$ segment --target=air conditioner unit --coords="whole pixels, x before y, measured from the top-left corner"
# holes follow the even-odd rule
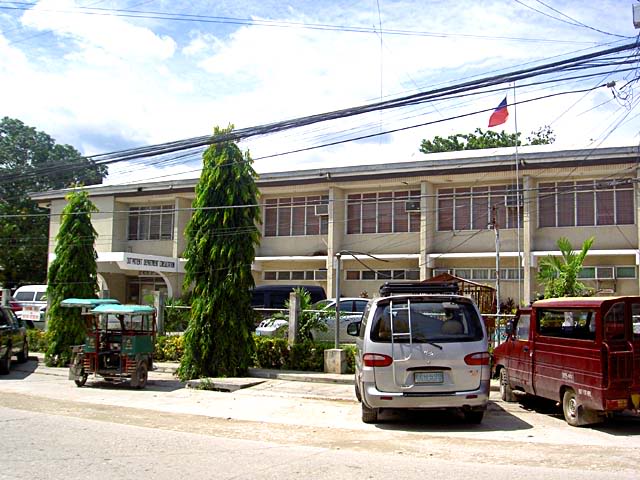
[[[407,213],[412,212],[420,212],[421,210],[420,205],[420,201],[418,200],[412,201],[414,200],[410,201],[406,201],[405,204],[405,210]]]
[[[328,208],[328,204],[317,204],[319,205],[315,205],[315,215],[318,216],[328,216],[329,214]]]

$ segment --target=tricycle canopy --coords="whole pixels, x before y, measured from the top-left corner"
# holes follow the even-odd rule
[[[69,298],[64,300],[59,304],[64,307],[75,307],[94,308],[100,305],[110,305],[117,304],[121,303],[116,299],[94,298]]]
[[[140,305],[131,305],[109,304],[105,304],[103,305],[98,305],[90,311],[91,313],[98,314],[127,315],[137,315],[152,314],[156,311],[153,307]]]

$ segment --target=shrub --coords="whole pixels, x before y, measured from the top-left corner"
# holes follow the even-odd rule
[[[156,339],[156,346],[154,356],[155,361],[180,361],[184,350],[183,335],[173,335],[171,336],[158,336]]]
[[[41,330],[37,329],[28,329],[27,334],[28,342],[30,351],[35,352],[39,352],[44,353],[47,349],[47,337],[45,332]]]
[[[333,344],[329,342],[315,342],[308,340],[294,345],[290,347],[286,339],[266,337],[255,337],[255,342],[256,348],[254,358],[254,366],[259,368],[284,369],[307,371],[315,371],[322,372],[324,369],[324,350],[333,348]],[[354,373],[354,359],[355,347],[351,345],[343,346],[347,353],[347,369],[348,373]]]

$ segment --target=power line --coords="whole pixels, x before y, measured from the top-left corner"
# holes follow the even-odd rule
[[[373,34],[377,33],[376,28],[344,25],[337,25],[318,23],[310,23],[261,19],[247,19],[230,17],[142,10],[89,7],[79,7],[74,10],[52,9],[39,8],[38,12],[52,12],[73,15],[106,16],[116,17],[203,23],[252,26],[259,27],[286,28],[306,29],[320,31],[334,31],[346,33],[358,33]],[[492,40],[503,40],[533,43],[577,44],[596,44],[593,42],[559,39],[468,34],[396,29],[380,29],[380,34],[399,36],[431,37],[440,38],[462,38]],[[9,6],[0,6],[0,9],[9,10],[29,10],[38,4],[27,2],[0,2],[12,4]],[[17,43],[23,40],[10,43]]]

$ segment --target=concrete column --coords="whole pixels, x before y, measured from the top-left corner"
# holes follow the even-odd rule
[[[326,263],[327,273],[327,286],[326,295],[330,298],[335,296],[336,275],[334,262],[335,254],[341,250],[344,238],[346,226],[346,205],[345,196],[343,190],[332,185],[329,189],[329,206],[328,210],[329,214],[328,223],[327,246],[327,259]]]
[[[156,291],[154,294],[154,308],[156,309],[156,313],[157,333],[162,336],[165,332],[165,322],[164,324],[165,316],[165,298],[166,296],[164,292],[160,292]]]
[[[0,304],[3,306],[8,306],[9,304],[9,299],[11,295],[11,291],[8,289],[2,289],[1,294],[1,302]]]
[[[522,252],[523,256],[522,266],[524,271],[523,293],[522,302],[525,306],[531,304],[531,299],[533,284],[532,277],[534,274],[531,263],[532,253],[533,232],[537,221],[537,195],[534,189],[534,182],[530,176],[524,176],[522,180],[523,196],[524,203],[523,208],[522,242],[523,248]]]
[[[636,206],[635,219],[636,225],[638,232],[638,241],[640,242],[640,182],[634,182],[634,190],[636,202]],[[638,292],[640,292],[640,244],[635,247],[639,250],[636,254],[636,268],[639,272],[638,277]],[[640,180],[640,167],[636,171],[636,178]]]
[[[177,258],[181,257],[182,254],[186,245],[186,239],[185,241],[184,231],[190,218],[192,213],[189,209],[192,205],[191,200],[180,197],[176,197],[174,204],[175,211],[174,220],[173,245],[173,257]]]
[[[291,292],[289,299],[289,320],[288,341],[289,345],[293,345],[299,342],[299,323],[301,310],[300,309],[300,296],[294,292]]]
[[[421,194],[420,207],[421,212],[420,231],[420,256],[419,260],[420,276],[420,280],[425,280],[431,277],[431,270],[428,265],[427,256],[432,250],[434,244],[437,212],[436,206],[437,202],[435,196],[435,188],[431,182],[422,181],[420,185]]]

